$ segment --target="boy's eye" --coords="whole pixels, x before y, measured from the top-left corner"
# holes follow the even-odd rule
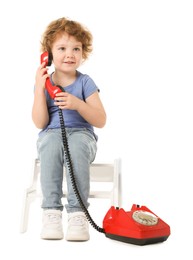
[[[77,47],[73,49],[76,51],[80,51],[80,48]]]
[[[59,50],[65,50],[65,48],[64,47],[60,47]]]

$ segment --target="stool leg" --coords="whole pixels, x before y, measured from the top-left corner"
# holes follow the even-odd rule
[[[33,165],[32,178],[30,187],[27,189],[26,190],[24,196],[23,206],[21,219],[20,232],[23,233],[27,231],[29,215],[30,206],[32,201],[34,201],[37,197],[37,181],[39,173],[39,161],[36,159],[35,158]]]
[[[24,200],[21,219],[20,233],[23,233],[27,231],[28,223],[29,214],[30,202],[28,196],[28,192],[26,189],[24,196]]]

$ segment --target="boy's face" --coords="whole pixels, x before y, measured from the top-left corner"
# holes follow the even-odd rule
[[[82,43],[77,41],[74,37],[66,33],[61,34],[63,35],[58,36],[54,43],[52,48],[53,62],[56,69],[65,72],[71,72],[76,70],[81,64],[83,59],[82,56]]]

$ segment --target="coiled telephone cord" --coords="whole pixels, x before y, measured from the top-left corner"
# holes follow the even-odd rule
[[[86,217],[90,223],[98,232],[105,233],[104,229],[98,226],[94,221],[90,215],[88,211],[83,202],[78,190],[74,174],[73,169],[71,158],[69,150],[68,142],[66,132],[64,120],[62,111],[63,110],[59,109],[59,117],[60,121],[62,138],[63,142],[64,150],[66,159],[66,163],[69,170],[71,180],[74,191],[77,198],[80,204],[80,205],[84,212],[86,216]]]

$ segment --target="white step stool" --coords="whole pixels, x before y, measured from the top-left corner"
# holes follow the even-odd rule
[[[101,198],[110,199],[111,206],[120,207],[121,205],[121,159],[115,159],[113,163],[92,163],[90,169],[90,181],[91,185],[89,198]],[[39,182],[40,172],[40,161],[37,159],[35,159],[34,162],[32,174],[32,179],[29,187],[25,190],[23,206],[22,213],[20,230],[21,234],[27,231],[30,206],[32,201],[39,197],[40,198],[42,197],[40,189],[38,186]],[[97,189],[98,190],[93,189],[95,183],[97,187],[97,183],[100,183],[101,188],[102,187],[101,183],[105,184],[109,183],[111,187],[105,190]],[[64,166],[63,197],[66,197],[67,193],[66,185],[65,168]]]

